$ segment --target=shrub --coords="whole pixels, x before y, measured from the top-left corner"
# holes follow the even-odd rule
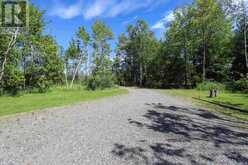
[[[198,84],[197,87],[198,90],[206,90],[204,91],[216,89],[220,90],[224,90],[225,89],[225,85],[221,84],[222,83],[215,82],[205,81],[205,82]]]
[[[22,72],[17,70],[17,69],[11,66],[9,68],[9,65],[6,69],[6,72],[3,79],[1,93],[2,95],[5,91],[6,92],[12,95],[18,95],[18,92],[23,88],[24,84],[24,77]]]
[[[41,77],[37,77],[36,84],[35,83],[35,88],[37,88],[40,93],[44,93],[48,91],[51,85],[51,83],[47,80],[45,76],[39,76]]]
[[[88,83],[87,85],[88,89],[94,90],[99,89],[103,89],[110,88],[114,86],[114,79],[112,75],[110,74],[96,74],[98,75],[93,75],[93,76],[89,78]]]
[[[233,89],[237,91],[241,91],[247,93],[248,93],[248,79],[244,78],[245,79],[241,79],[237,81],[235,81],[233,87],[235,88]]]

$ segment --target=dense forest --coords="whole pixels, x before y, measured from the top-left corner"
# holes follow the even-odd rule
[[[154,33],[145,20],[138,20],[134,25],[128,25],[127,29],[118,38],[118,42],[115,50],[111,50],[111,46],[110,41],[114,39],[114,35],[110,27],[100,20],[95,21],[91,30],[87,29],[83,26],[79,27],[74,38],[69,42],[69,47],[65,50],[60,46],[52,36],[44,35],[45,24],[44,13],[32,4],[29,7],[30,16],[29,29],[28,33],[22,33],[17,30],[8,34],[0,33],[0,70],[1,94],[8,92],[15,94],[19,91],[35,91],[44,92],[54,85],[65,85],[70,89],[76,83],[86,85],[89,89],[106,88],[114,86],[116,84],[126,86],[134,86],[156,88],[195,88],[199,83],[208,82],[223,84],[231,90],[248,91],[248,60],[247,39],[248,13],[247,6],[243,0],[238,3],[234,0],[196,0],[191,4],[177,8],[174,12],[174,20],[164,25],[165,30],[161,39],[156,38]],[[111,52],[115,51],[115,55],[112,59]]]
[[[183,87],[190,88],[196,86],[196,84],[206,81],[214,81],[231,85],[236,83],[247,84],[247,45],[246,41],[247,33],[247,20],[246,22],[247,13],[244,2],[240,4],[235,4],[231,1],[201,0],[197,0],[191,5],[176,9],[174,12],[174,21],[168,24],[162,40],[157,40],[145,21],[141,20],[134,25],[129,26],[126,33],[124,33],[119,37],[119,41],[115,63],[115,72],[121,84],[130,85],[134,85],[150,87]]]

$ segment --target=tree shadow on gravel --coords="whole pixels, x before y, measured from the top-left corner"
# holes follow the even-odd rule
[[[166,137],[172,137],[166,140],[167,144],[158,144],[160,143],[146,145],[147,150],[143,147],[139,148],[126,146],[121,144],[115,144],[114,148],[112,152],[115,156],[129,160],[143,160],[143,164],[160,164],[169,165],[180,164],[179,162],[169,161],[165,158],[174,157],[184,159],[191,164],[201,164],[197,161],[203,162],[206,164],[215,164],[214,154],[215,150],[222,152],[225,159],[233,163],[248,164],[248,158],[244,157],[240,151],[236,151],[238,147],[248,149],[248,132],[240,132],[239,130],[232,126],[232,121],[220,117],[213,113],[204,110],[198,109],[197,110],[172,106],[165,106],[160,103],[158,104],[146,104],[148,108],[147,112],[143,116],[147,122],[130,119],[127,121],[132,125],[142,129],[147,129],[159,133],[166,134]],[[193,145],[196,143],[202,143],[212,146],[211,151],[205,150],[201,153],[193,153],[184,146]],[[172,145],[175,143],[180,143],[182,148],[179,148]],[[148,151],[152,151],[152,155],[147,156],[146,154]],[[228,150],[231,145],[232,150]],[[212,153],[214,156],[210,156]]]
[[[175,156],[183,156],[184,149],[171,149],[167,148],[168,146],[168,144],[158,144],[160,143],[153,145],[149,146],[149,148],[152,152],[152,156],[150,158],[147,154],[147,151],[140,147],[128,147],[124,145],[119,144],[115,144],[114,147],[113,151],[112,149],[112,154],[118,157],[127,160],[125,161],[130,161],[134,164],[151,165],[149,164],[158,165],[182,165],[178,163],[174,163],[164,159],[164,155]]]
[[[114,147],[113,151],[112,149],[112,154],[114,154],[114,155],[124,159],[126,160],[130,160],[135,162],[135,164],[149,164],[148,159],[148,158],[145,154],[145,150],[143,148],[139,147],[131,147],[129,148],[123,145],[119,144],[115,144]]]
[[[231,153],[227,153],[224,155],[230,159],[234,160],[239,163],[241,163],[245,165],[248,165],[248,158],[241,155],[240,153],[236,152],[229,152]]]
[[[150,104],[146,103],[145,105],[153,107],[153,109],[167,110],[168,112],[168,110],[176,112],[176,111],[181,112],[185,112],[183,113],[189,114],[198,115],[198,116],[203,118],[204,119],[217,119],[229,122],[233,122],[241,124],[247,124],[247,122],[240,121],[236,120],[225,119],[220,117],[213,113],[203,109],[197,109],[193,108],[191,109],[182,107],[170,106],[164,106],[163,104],[159,103],[154,103]]]
[[[152,124],[143,124],[139,123],[139,127],[145,127],[154,131],[164,133],[172,133],[176,135],[181,135],[184,139],[193,140],[199,140],[206,141],[214,143],[217,148],[222,144],[243,145],[248,145],[248,133],[239,132],[229,128],[228,126],[224,126],[220,124],[215,124],[211,122],[204,123],[201,119],[202,118],[208,119],[208,121],[212,121],[209,119],[213,119],[222,120],[217,116],[209,112],[198,112],[194,115],[198,115],[199,117],[189,116],[179,113],[173,113],[161,112],[154,110],[148,110],[144,117],[150,120]],[[139,121],[128,120],[130,124],[134,124]],[[192,115],[190,111],[189,109],[190,115]],[[180,108],[177,109],[180,110]]]

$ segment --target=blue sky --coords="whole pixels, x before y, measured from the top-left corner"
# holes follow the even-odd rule
[[[90,33],[90,28],[93,22],[97,19],[101,19],[109,25],[112,29],[115,35],[116,39],[120,33],[125,31],[128,24],[133,23],[138,19],[144,19],[148,22],[152,29],[155,33],[157,37],[161,37],[163,29],[163,23],[168,21],[173,20],[173,16],[172,11],[176,8],[191,2],[193,0],[32,0],[33,3],[41,9],[46,11],[45,17],[47,24],[46,33],[53,35],[56,39],[59,44],[65,48],[67,48],[69,41],[71,40],[79,26],[84,25]],[[116,41],[115,39],[112,43],[113,47]]]

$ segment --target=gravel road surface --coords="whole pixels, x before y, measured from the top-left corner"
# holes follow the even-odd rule
[[[0,119],[0,165],[130,165],[185,165],[189,164],[202,165],[248,165],[248,130],[243,127],[248,125],[248,124],[192,106],[191,104],[173,97],[162,94],[155,90],[141,89],[132,89],[131,87],[129,94],[125,95],[106,98],[96,101],[88,102],[66,107],[55,108],[33,113],[29,113]]]

